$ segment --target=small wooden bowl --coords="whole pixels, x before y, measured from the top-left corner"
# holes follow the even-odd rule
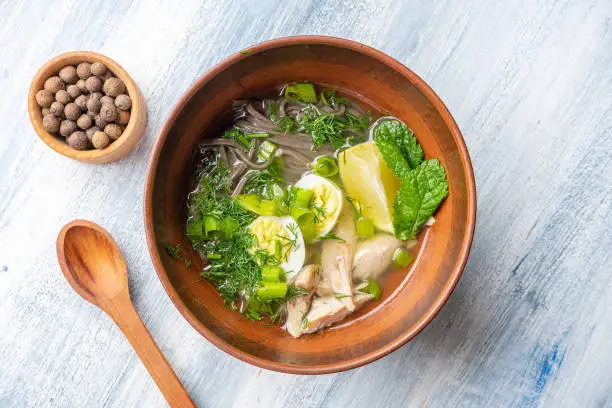
[[[146,106],[142,95],[136,84],[124,68],[113,60],[103,55],[94,52],[84,51],[73,51],[56,56],[40,68],[36,74],[30,86],[28,98],[28,106],[29,116],[34,129],[42,141],[55,151],[62,155],[81,162],[96,164],[112,162],[120,159],[128,153],[142,137],[146,122]],[[68,65],[76,65],[82,62],[100,62],[104,64],[119,78],[124,82],[132,102],[131,114],[129,122],[121,136],[107,147],[103,149],[96,149],[81,151],[73,149],[61,138],[48,133],[43,127],[41,109],[36,102],[35,94],[41,90],[46,79],[58,73],[61,68]]]
[[[177,104],[161,131],[152,154],[144,198],[145,229],[150,252],[160,280],[176,307],[194,328],[219,348],[240,359],[267,369],[298,374],[320,374],[340,371],[363,365],[384,356],[409,341],[431,321],[447,300],[459,279],[468,257],[474,231],[476,212],[476,190],[470,158],[459,129],[443,102],[425,82],[403,65],[379,51],[349,40],[317,36],[301,36],[273,40],[250,47],[248,51],[234,54],[202,76]],[[435,216],[437,222],[421,234],[417,258],[407,269],[390,272],[382,281],[383,297],[379,302],[371,302],[329,330],[295,339],[278,326],[249,321],[227,307],[212,284],[198,277],[204,264],[193,251],[185,236],[187,194],[194,187],[195,155],[203,138],[214,137],[231,122],[232,100],[258,95],[268,95],[281,85],[293,81],[310,81],[324,88],[336,90],[377,113],[399,117],[413,130],[427,158],[438,158],[446,169],[449,185],[449,196]],[[168,255],[166,248],[182,241],[193,263],[190,268]]]

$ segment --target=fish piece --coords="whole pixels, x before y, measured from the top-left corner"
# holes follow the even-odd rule
[[[309,292],[298,296],[287,302],[287,322],[286,327],[289,334],[296,338],[301,336],[303,331],[302,326],[303,319],[309,310],[312,296],[316,288],[320,274],[318,265],[305,265],[295,276],[292,283],[297,286]]]
[[[357,240],[354,217],[349,205],[345,203],[343,212],[341,216],[333,230],[333,233],[343,240],[330,239],[323,241],[321,256],[322,269],[321,274],[321,291],[316,292],[321,296],[329,295],[327,288],[331,288],[331,294],[341,297],[340,301],[349,311],[353,311],[355,307],[352,297],[352,282],[351,273],[354,248]]]
[[[352,277],[355,282],[362,281],[369,279],[377,280],[390,266],[395,251],[402,246],[403,242],[391,234],[379,233],[370,239],[360,241],[356,247],[352,264],[353,266]]]

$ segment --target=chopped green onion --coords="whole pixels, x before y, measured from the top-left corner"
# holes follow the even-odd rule
[[[300,227],[307,224],[314,224],[314,219],[315,217],[311,210],[301,207],[295,207],[291,209],[290,214]]]
[[[311,103],[317,103],[318,101],[315,89],[313,84],[309,83],[299,83],[295,84],[299,98],[302,102]]]
[[[207,215],[203,217],[204,223],[204,231],[207,236],[210,232],[218,231],[220,227],[220,223],[217,217],[208,215]]]
[[[380,286],[376,281],[369,279],[367,280],[368,284],[365,288],[361,289],[362,292],[372,294],[376,300],[380,299],[382,295],[382,290]]]
[[[202,220],[189,220],[187,224],[186,234],[189,239],[193,241],[204,240],[204,235],[203,224]]]
[[[364,217],[361,217],[356,220],[356,232],[359,237],[368,238],[373,237],[375,232],[374,228],[374,224],[372,220]]]
[[[297,88],[297,86],[293,84],[286,86],[284,95],[287,100],[294,102],[299,101],[299,96]]]
[[[206,258],[209,260],[216,260],[221,259],[221,255],[217,253],[209,253],[211,254],[206,254]]]
[[[222,228],[221,228],[226,238],[227,238],[231,237],[238,228],[239,226],[238,221],[232,218],[224,218],[222,224]]]
[[[240,205],[242,207],[248,211],[258,214],[259,210],[260,200],[256,194],[245,194],[243,195],[239,195],[236,197],[237,201]]]
[[[265,138],[269,137],[269,134],[265,132],[258,132],[254,133],[250,133],[246,135],[249,138]]]
[[[338,173],[338,167],[336,161],[333,157],[325,156],[320,156],[314,161],[308,165],[314,172],[314,173],[323,177],[332,177]]]
[[[270,187],[271,189],[272,196],[276,199],[282,199],[286,198],[287,194],[286,190],[280,185],[277,182]]]
[[[267,161],[273,156],[277,149],[277,145],[267,140],[266,140],[264,141],[263,141],[259,148],[258,155],[258,159],[260,159],[265,162],[266,161]]]
[[[260,202],[259,207],[258,214],[263,215],[270,215],[274,216],[278,215],[277,201],[273,200],[264,200]]]
[[[315,225],[312,221],[311,223],[299,224],[300,230],[301,230],[304,241],[309,242],[310,242],[317,238],[317,234],[316,230]]]
[[[286,295],[288,288],[286,282],[267,282],[265,280],[257,290],[257,295],[260,300],[268,300],[284,298]]]
[[[301,101],[307,103],[315,103],[318,101],[315,89],[312,83],[299,83],[288,85],[285,89],[285,98],[291,101]]]
[[[310,206],[310,203],[314,194],[315,193],[311,190],[306,189],[298,188],[295,197],[295,205],[296,207],[307,208]]]
[[[286,276],[284,271],[282,267],[276,266],[267,265],[262,268],[262,280],[266,282],[282,282],[286,281]]]
[[[395,265],[399,267],[406,267],[414,260],[414,256],[406,250],[402,248],[397,248],[394,253],[392,258]]]

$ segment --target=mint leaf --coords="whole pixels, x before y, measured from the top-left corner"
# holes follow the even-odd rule
[[[424,155],[421,147],[418,143],[412,131],[404,124],[398,120],[390,119],[381,122],[374,130],[374,140],[385,161],[394,174],[399,178],[404,178],[411,170],[416,168],[422,163]]]
[[[421,163],[419,167],[412,170],[405,175],[402,185],[396,197],[394,205],[393,222],[396,237],[402,240],[415,238],[417,234],[429,217],[433,215],[441,203],[448,195],[448,185],[444,168],[437,159],[431,159]]]

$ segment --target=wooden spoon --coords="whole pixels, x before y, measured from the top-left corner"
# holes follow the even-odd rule
[[[126,263],[117,244],[106,230],[91,221],[75,220],[64,226],[60,232],[57,241],[57,255],[62,272],[74,290],[85,299],[105,311],[116,323],[127,338],[171,407],[196,407],[136,312],[129,295]]]

